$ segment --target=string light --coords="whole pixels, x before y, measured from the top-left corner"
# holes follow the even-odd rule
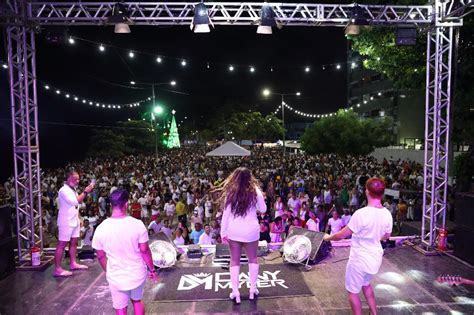
[[[150,53],[141,51],[133,50],[129,50],[128,49],[112,45],[105,45],[101,43],[81,38],[75,36],[68,39],[71,44],[76,42],[81,41],[87,44],[97,45],[100,52],[105,52],[107,46],[113,47],[127,52],[128,51],[128,55],[130,58],[134,58],[136,54],[152,56],[155,61],[159,63],[162,63],[164,57],[177,60],[180,62],[181,66],[185,67],[189,61],[177,57],[167,56],[160,55],[157,57],[156,53]],[[325,70],[332,68],[339,70],[343,67],[338,63],[331,63],[329,64],[321,65],[320,69]],[[213,64],[220,65],[224,65],[223,63],[217,62],[212,62],[208,61],[205,65],[207,69],[210,69]],[[256,66],[240,65],[233,64],[234,69],[237,69],[239,67],[246,68],[253,67],[255,71],[256,70]],[[311,65],[306,65],[302,70],[306,73],[312,72]],[[353,62],[347,64],[353,68],[357,67],[357,64]],[[274,67],[267,68],[270,72],[274,72]],[[291,68],[297,68],[301,69],[301,66],[295,66]],[[376,61],[380,61],[380,57],[378,57]],[[415,72],[418,70],[414,70]]]
[[[2,64],[2,67],[5,69],[9,68],[8,67],[8,65],[6,64]]]
[[[229,67],[229,71],[232,71],[230,72],[234,71],[234,68],[231,64]]]
[[[134,81],[130,81],[131,86],[132,85],[135,85],[137,83]]]
[[[249,69],[251,73],[255,72],[255,68],[252,66],[251,65]]]
[[[91,106],[95,105],[97,107],[111,109],[117,109],[137,107],[144,103],[145,103],[152,99],[149,97],[143,99],[136,102],[125,104],[104,104],[85,99],[75,95],[72,93],[61,92],[59,89],[55,89],[55,94],[59,95],[63,94],[66,99],[72,99],[78,103],[81,99],[83,104],[88,104]],[[44,86],[45,90],[49,91],[52,88],[51,85],[45,84]],[[171,81],[170,84],[172,85],[176,85],[176,81]]]

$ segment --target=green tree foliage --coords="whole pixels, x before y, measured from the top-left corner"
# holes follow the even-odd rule
[[[390,118],[376,119],[367,118],[365,119],[359,119],[357,115],[352,111],[348,111],[340,110],[336,115],[323,118],[319,121],[315,121],[311,128],[306,129],[300,140],[303,150],[310,154],[323,153],[356,154],[367,154],[373,151],[374,148],[386,146],[390,144],[392,135],[391,127],[394,123]]]
[[[89,149],[89,156],[106,157],[118,157],[129,154],[145,154],[154,152],[155,138],[154,132],[151,129],[149,123],[140,120],[138,121],[134,121],[118,122],[118,126],[116,128],[104,129],[99,129],[93,130],[93,134],[90,140]],[[160,140],[159,142],[160,149],[162,146]]]
[[[264,117],[260,112],[238,112],[232,114],[226,126],[231,133],[227,133],[227,137],[230,138],[235,137],[236,140],[273,141],[281,137],[284,131],[280,120],[275,115],[271,114]]]

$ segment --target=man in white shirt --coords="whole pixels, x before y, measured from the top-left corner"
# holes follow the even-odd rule
[[[57,223],[59,233],[57,246],[55,252],[55,270],[53,275],[57,277],[67,277],[72,275],[72,272],[62,269],[61,262],[65,247],[69,241],[70,266],[70,270],[88,269],[87,265],[81,265],[76,262],[76,257],[78,241],[80,234],[80,227],[78,215],[78,206],[94,188],[94,182],[88,185],[81,194],[77,194],[76,189],[80,180],[79,174],[75,171],[68,172],[66,181],[64,185],[58,192],[58,204],[59,208],[58,212]]]
[[[215,244],[215,240],[212,237],[210,231],[211,233],[210,227],[207,223],[204,227],[204,232],[199,238],[198,244],[201,245],[211,245]]]
[[[332,219],[331,217],[328,221],[328,225],[326,229],[326,233],[328,230],[330,226],[330,234],[332,235],[338,233],[344,226],[344,222],[340,218],[338,213],[337,210],[334,209],[332,215]]]
[[[148,200],[146,197],[145,193],[142,193],[140,199],[139,197],[138,202],[141,206],[141,218],[146,220],[149,217],[148,212]]]
[[[159,232],[164,225],[161,223],[161,219],[162,218],[158,217],[148,225],[148,231],[153,233],[150,234],[155,234]]]
[[[83,223],[84,225],[80,230],[81,245],[84,246],[91,246],[92,244],[92,240],[94,229],[90,224],[89,220],[88,219],[84,219]]]
[[[149,277],[155,281],[158,279],[154,268],[150,249],[148,245],[148,235],[147,230],[143,222],[127,215],[128,201],[128,192],[123,189],[117,189],[110,196],[110,200],[112,207],[112,215],[98,226],[93,238],[92,246],[96,251],[99,262],[105,272],[112,298],[113,306],[117,314],[127,314],[127,308],[129,300],[131,300],[135,314],[145,314],[145,309],[144,304],[141,300],[143,296],[143,291],[147,274],[147,267]]]
[[[317,232],[321,231],[319,229],[319,222],[320,222],[316,215],[314,211],[310,211],[309,214],[310,218],[306,223],[306,228],[311,231]]]
[[[349,299],[353,313],[357,315],[362,314],[362,307],[359,294],[362,289],[372,315],[377,313],[376,304],[373,288],[370,284],[370,280],[378,271],[382,263],[383,251],[379,240],[385,240],[389,238],[393,227],[393,220],[391,214],[381,203],[384,194],[385,186],[383,180],[376,178],[372,178],[366,181],[366,194],[368,203],[367,207],[362,208],[355,212],[347,226],[336,234],[323,236],[325,241],[340,240],[352,235],[349,260],[346,268],[345,285],[349,295]]]

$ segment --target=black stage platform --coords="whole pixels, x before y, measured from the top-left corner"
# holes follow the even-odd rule
[[[474,287],[450,287],[446,285],[437,284],[435,280],[439,274],[457,274],[466,278],[474,279],[474,269],[446,256],[427,257],[409,247],[387,249],[381,270],[373,281],[380,314],[474,314]],[[200,301],[197,296],[195,302],[160,302],[154,301],[160,285],[147,282],[144,298],[147,314],[218,314],[241,313],[272,314],[351,314],[344,287],[344,272],[350,248],[336,248],[333,255],[303,275],[306,282],[314,296],[261,299],[253,302],[244,299],[239,307],[228,301]],[[89,263],[90,270],[76,272],[72,278],[52,278],[53,266],[43,272],[17,272],[0,282],[0,314],[85,314],[89,315],[102,314],[112,314],[111,300],[105,276],[97,261]],[[266,261],[260,257],[260,264],[281,263],[281,258]],[[180,268],[200,265],[194,264],[180,263]],[[212,260],[208,257],[200,263],[205,266]]]

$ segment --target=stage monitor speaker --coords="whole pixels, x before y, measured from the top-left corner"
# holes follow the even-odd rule
[[[297,235],[303,235],[309,238],[311,244],[310,261],[313,263],[317,263],[324,259],[330,252],[332,248],[331,243],[323,240],[324,234],[326,233],[320,232],[316,232],[308,230],[304,228],[296,227],[292,227],[289,231],[287,239],[288,239],[292,236]]]
[[[474,265],[474,253],[472,244],[472,240],[474,240],[474,228],[462,226],[456,226],[455,231],[454,254],[457,257],[473,265]]]
[[[15,271],[15,259],[14,252],[15,244],[15,240],[12,236],[11,238],[0,241],[0,279],[3,279]]]
[[[456,226],[463,226],[474,230],[474,193],[456,193],[455,198],[455,220]]]
[[[3,206],[1,207],[0,208],[0,242],[4,240],[8,240],[13,236],[12,233],[12,222],[11,217],[12,209],[8,206]]]

